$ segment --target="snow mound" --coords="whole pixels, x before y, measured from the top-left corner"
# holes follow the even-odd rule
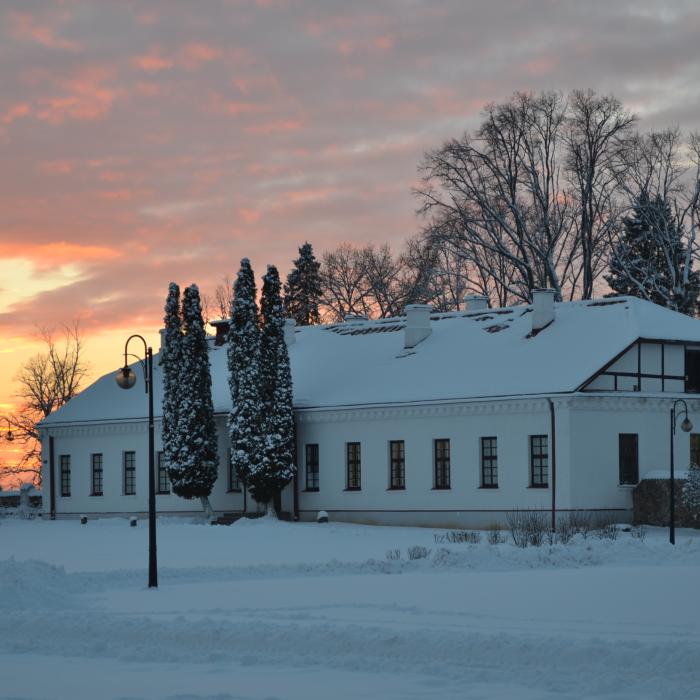
[[[61,609],[69,607],[73,593],[77,592],[75,584],[66,573],[63,567],[56,566],[39,561],[28,561],[20,562],[13,558],[0,562],[0,611],[18,611],[28,609]]]

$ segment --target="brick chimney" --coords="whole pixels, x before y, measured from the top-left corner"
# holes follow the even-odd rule
[[[553,289],[533,289],[532,294],[532,332],[537,333],[554,321],[555,316],[554,305],[554,299],[555,293]]]
[[[220,320],[210,321],[209,324],[215,328],[216,333],[214,343],[215,346],[220,346],[226,343],[230,326],[230,319],[218,319]]]
[[[406,323],[405,327],[404,348],[412,348],[426,338],[431,334],[431,327],[430,314],[433,308],[429,305],[419,304],[414,304],[405,306]]]

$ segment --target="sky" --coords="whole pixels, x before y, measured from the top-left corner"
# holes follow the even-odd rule
[[[411,190],[419,181],[418,165],[425,151],[476,126],[485,103],[506,99],[515,91],[586,88],[615,95],[640,116],[641,129],[675,125],[686,131],[700,128],[700,8],[698,0],[569,0],[352,0],[225,0],[71,1],[0,0],[0,415],[15,406],[17,368],[40,349],[37,333],[79,320],[84,331],[92,378],[116,367],[127,335],[140,332],[156,345],[168,282],[196,283],[208,294],[227,275],[234,276],[242,257],[250,257],[259,278],[271,262],[285,275],[301,243],[310,241],[319,255],[343,242],[388,243],[395,248],[421,228]]]

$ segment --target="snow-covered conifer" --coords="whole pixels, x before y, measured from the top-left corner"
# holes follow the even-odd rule
[[[299,256],[294,262],[294,267],[288,275],[284,290],[285,294],[284,303],[287,316],[294,319],[297,325],[311,325],[320,323],[319,306],[322,293],[322,286],[320,272],[320,263],[315,258],[311,244],[307,242],[299,248]]]
[[[267,273],[263,278],[261,305],[262,330],[260,348],[260,383],[265,431],[265,457],[263,468],[251,476],[249,486],[254,497],[258,502],[268,504],[268,512],[271,512],[270,503],[295,474],[293,451],[292,383],[288,351],[284,336],[284,318],[280,279],[276,267],[268,266]]]
[[[199,497],[208,516],[212,514],[208,499],[217,476],[218,466],[217,440],[211,389],[211,379],[207,340],[203,321],[200,295],[197,285],[193,284],[185,289],[183,300],[183,328],[180,373],[181,390],[179,428],[181,432],[181,446],[179,458],[180,478],[172,484],[174,492],[181,497],[189,499]]]
[[[160,353],[160,364],[163,369],[162,437],[163,451],[169,477],[173,484],[178,483],[183,477],[180,455],[182,448],[182,431],[179,424],[180,416],[180,392],[182,388],[181,376],[182,330],[179,285],[170,282],[165,307],[163,346]]]
[[[228,366],[232,408],[229,418],[229,428],[232,465],[245,485],[248,486],[251,476],[263,468],[265,459],[263,414],[261,402],[259,358],[260,348],[260,335],[254,275],[248,259],[243,259],[234,287],[231,318],[228,340]]]
[[[634,203],[631,215],[623,220],[624,229],[611,253],[606,281],[617,294],[636,296],[692,316],[697,309],[700,286],[700,275],[692,269],[693,261],[686,244],[683,228],[679,226],[668,202],[659,196],[651,197],[643,191]]]

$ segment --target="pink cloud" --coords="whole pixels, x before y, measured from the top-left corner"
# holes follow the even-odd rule
[[[30,14],[20,13],[12,13],[11,20],[13,34],[17,39],[33,41],[47,48],[71,51],[78,51],[82,48],[77,42],[58,37],[55,33],[54,29],[47,25],[41,23]]]
[[[157,73],[172,68],[174,65],[174,61],[163,56],[161,54],[159,50],[153,50],[150,53],[138,56],[133,59],[134,64],[142,70],[148,73]]]
[[[18,119],[28,116],[31,112],[29,104],[22,102],[13,105],[7,109],[0,119],[1,122],[5,124],[9,124]]]
[[[221,57],[222,52],[218,47],[202,43],[189,43],[181,50],[182,61],[184,66],[189,69],[196,69],[201,65],[209,62]]]
[[[537,77],[551,74],[556,68],[558,64],[558,58],[553,55],[542,55],[537,57],[536,57],[525,63],[524,68],[526,74]]]
[[[55,125],[60,124],[69,119],[74,119],[80,121],[93,121],[102,118],[109,113],[116,98],[120,95],[121,91],[105,85],[111,76],[110,71],[100,67],[87,67],[80,70],[74,77],[60,81],[56,87],[63,89],[63,94],[47,97],[39,98],[37,115],[39,119]]]

